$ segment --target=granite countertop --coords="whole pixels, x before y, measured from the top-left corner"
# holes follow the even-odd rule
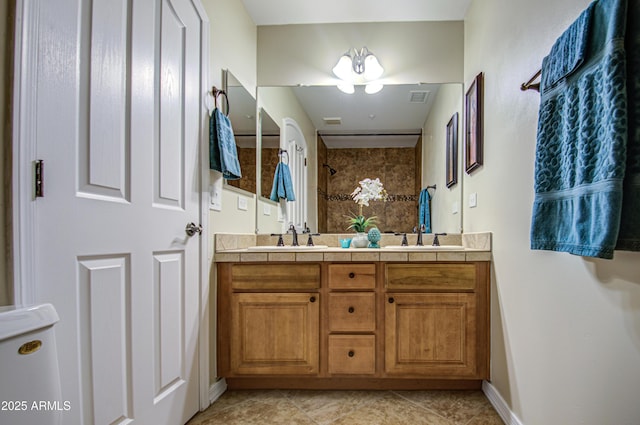
[[[491,261],[491,232],[452,234],[439,237],[442,248],[432,247],[433,235],[425,234],[422,241],[429,248],[414,247],[417,235],[407,234],[409,246],[401,248],[386,248],[400,245],[402,237],[383,233],[380,243],[381,248],[340,248],[339,239],[352,237],[354,234],[324,234],[313,237],[314,245],[319,246],[326,246],[326,248],[300,246],[296,248],[291,246],[292,235],[283,235],[285,246],[281,251],[276,245],[278,236],[247,234],[235,234],[219,233],[214,236],[215,249],[214,262],[262,262],[329,261],[352,262],[373,261],[405,261],[409,262],[440,261]],[[308,234],[298,234],[298,240],[301,245],[306,245]]]

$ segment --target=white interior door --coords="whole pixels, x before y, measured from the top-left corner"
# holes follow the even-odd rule
[[[281,140],[282,148],[288,151],[289,165],[295,197],[295,201],[286,203],[287,219],[285,223],[285,232],[292,223],[300,233],[306,229],[307,223],[307,145],[303,134],[296,121],[290,118],[284,118],[283,123],[284,131],[281,132]]]
[[[30,200],[36,228],[31,237],[35,243],[33,265],[34,285],[25,300],[53,303],[61,318],[55,329],[58,340],[63,399],[70,402],[70,410],[63,412],[62,424],[184,424],[198,409],[198,324],[202,250],[198,234],[191,237],[185,233],[186,223],[202,224],[200,139],[204,122],[202,47],[206,17],[198,0],[22,0],[19,6],[23,15],[21,65],[27,73],[20,77],[18,98],[22,99],[19,124],[24,133],[22,143],[36,143],[35,158],[44,160],[44,197]]]

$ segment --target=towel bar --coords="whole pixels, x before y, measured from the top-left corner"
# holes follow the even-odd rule
[[[540,90],[540,83],[533,83],[533,81],[541,75],[542,70],[540,69],[525,83],[522,84],[520,88],[522,91],[531,90],[529,89],[535,90],[539,92]]]

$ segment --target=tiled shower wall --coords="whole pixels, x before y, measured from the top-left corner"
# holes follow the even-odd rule
[[[350,195],[364,178],[380,178],[389,196],[388,202],[375,201],[364,207],[363,214],[367,217],[377,215],[377,227],[383,232],[410,232],[418,221],[417,207],[420,188],[420,142],[413,148],[390,148],[328,149],[319,141],[318,157],[319,161],[318,166],[319,173],[318,182],[319,231],[329,233],[343,233],[348,225],[346,215],[353,213],[358,214],[358,206],[352,199]],[[324,162],[338,171],[331,177],[327,168],[321,167]],[[326,187],[323,181],[326,177]],[[322,218],[326,217],[326,224]]]
[[[242,148],[238,147],[237,150],[242,174],[242,178],[237,180],[228,180],[229,185],[248,191],[252,193],[256,193],[256,148]],[[263,148],[261,151],[261,162],[262,166],[261,179],[261,196],[269,198],[271,192],[275,170],[277,164],[279,160],[277,148]]]

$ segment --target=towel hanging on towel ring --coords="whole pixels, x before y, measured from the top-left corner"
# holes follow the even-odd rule
[[[210,162],[210,169],[221,172],[224,178],[230,180],[240,179],[242,177],[233,130],[228,115],[230,109],[229,104],[228,97],[225,91],[216,89],[214,86],[212,92],[214,98],[215,108],[209,119],[210,127],[209,142],[210,152],[209,156]],[[223,95],[226,101],[226,108],[227,112],[225,115],[218,107],[217,100],[220,95]]]

